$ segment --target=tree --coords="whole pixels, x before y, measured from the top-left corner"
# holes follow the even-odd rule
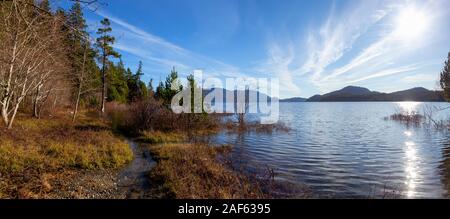
[[[162,81],[161,81],[157,88],[155,96],[159,99],[163,101],[163,103],[167,106],[171,104],[171,101],[174,96],[181,91],[183,87],[182,86],[178,78],[178,73],[175,69],[175,66],[167,77],[164,84]]]
[[[99,48],[100,52],[100,61],[102,66],[101,70],[102,78],[102,92],[101,111],[102,115],[105,111],[105,103],[107,96],[107,68],[109,61],[110,56],[117,58],[121,57],[112,47],[115,41],[114,37],[109,35],[112,31],[111,25],[109,19],[105,18],[101,22],[102,27],[100,27],[97,32],[98,36],[96,44],[97,48]]]
[[[42,103],[50,95],[55,83],[51,83],[59,73],[61,73],[65,63],[61,55],[64,51],[64,46],[62,42],[60,30],[63,23],[60,16],[54,16],[48,11],[41,9],[30,0],[12,0],[0,2],[0,107],[0,112],[3,121],[8,128],[12,128],[15,118],[20,107],[24,100],[34,92],[34,96],[35,110],[38,106],[37,102]]]
[[[196,113],[200,112],[202,113],[204,112],[203,105],[203,96],[202,89],[197,83],[195,80],[194,74],[193,76],[192,74],[187,77],[188,82],[187,87],[189,90],[190,88],[191,96],[191,111],[192,113]]]
[[[440,83],[442,90],[443,88],[445,98],[448,100],[450,100],[450,51],[448,54],[447,61],[445,61],[444,68],[440,74]]]
[[[148,96],[150,97],[154,97],[154,93],[155,93],[153,85],[153,78],[151,79],[150,80],[148,84]]]
[[[74,87],[72,94],[75,100],[74,109],[72,117],[72,121],[74,122],[77,116],[80,102],[84,95],[89,94],[94,91],[97,90],[99,82],[98,73],[99,71],[95,61],[96,52],[91,48],[89,32],[86,31],[87,27],[82,10],[81,3],[75,2],[69,11],[66,20],[67,25],[65,28],[66,34],[66,43],[69,50],[68,55],[70,62],[70,78]]]
[[[128,86],[129,90],[128,101],[131,102],[135,101],[140,100],[147,96],[147,89],[145,83],[141,82],[141,78],[144,74],[142,68],[142,63],[140,60],[138,68],[135,74],[134,75],[130,74],[128,74]]]
[[[109,73],[107,77],[107,79],[109,82],[107,86],[107,100],[110,101],[116,101],[122,103],[126,103],[128,99],[129,91],[127,80],[129,74],[132,74],[130,69],[126,69],[122,60],[120,60],[118,64],[114,66],[114,63],[110,63],[109,66]]]

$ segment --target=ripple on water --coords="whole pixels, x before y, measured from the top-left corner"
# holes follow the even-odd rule
[[[430,103],[417,104],[375,103],[282,103],[280,120],[293,129],[288,133],[259,134],[251,133],[242,136],[223,134],[218,135],[214,140],[219,143],[226,143],[234,145],[233,158],[244,160],[245,165],[254,166],[268,166],[276,170],[277,179],[299,184],[305,184],[311,188],[313,192],[322,196],[347,197],[381,197],[386,190],[393,190],[405,197],[413,198],[430,197],[444,197],[450,187],[450,138],[448,134],[418,127],[410,127],[391,121],[385,121],[383,118],[397,112],[401,109],[411,110]],[[446,103],[431,103],[437,105]]]

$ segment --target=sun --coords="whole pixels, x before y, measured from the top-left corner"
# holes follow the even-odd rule
[[[425,33],[429,25],[429,18],[425,12],[416,8],[412,6],[401,10],[396,20],[395,27],[395,35],[401,39],[406,41],[416,39],[421,36]]]

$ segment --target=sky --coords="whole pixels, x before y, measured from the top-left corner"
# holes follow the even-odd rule
[[[195,70],[203,70],[205,77],[234,78],[254,77],[259,78],[278,78],[280,82],[280,98],[307,97],[340,89],[348,85],[361,86],[377,91],[390,92],[417,87],[436,89],[439,74],[450,51],[450,0],[423,0],[419,1],[401,0],[313,0],[191,0],[187,1],[177,0],[113,0],[105,1],[100,0],[100,4],[91,5],[84,10],[90,31],[94,36],[100,20],[106,17],[112,21],[113,34],[116,38],[115,48],[120,52],[127,67],[136,70],[139,61],[143,61],[144,81],[149,81],[152,77],[156,83],[164,79],[174,66],[183,78]],[[58,6],[67,7],[67,3],[60,2]]]

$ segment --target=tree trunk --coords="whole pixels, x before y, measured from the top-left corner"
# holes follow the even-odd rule
[[[7,112],[6,108],[5,110],[3,106],[2,105],[1,116],[2,114],[2,119],[6,127],[8,125],[9,121]]]
[[[36,89],[36,95],[33,102],[33,117],[38,118],[39,118],[39,111],[38,107],[39,108],[38,104],[39,100],[41,94],[40,93],[42,86],[43,85],[38,85]]]
[[[83,88],[83,84],[85,71],[86,60],[87,46],[88,45],[87,43],[84,50],[82,68],[80,73],[82,74],[80,75],[79,76],[79,80],[77,96],[76,100],[75,107],[73,115],[72,122],[75,122],[77,116],[81,94]]]
[[[101,114],[103,115],[105,111],[106,91],[107,87],[106,86],[106,56],[104,53],[103,58],[102,75],[102,93],[101,110]]]
[[[78,112],[79,103],[81,95],[81,84],[78,89],[77,97],[74,111],[72,119],[72,122],[75,122],[76,121],[76,117]]]
[[[8,129],[12,129],[12,126],[16,115],[21,101],[20,99],[19,102],[15,105],[13,113],[9,121],[8,125]]]

